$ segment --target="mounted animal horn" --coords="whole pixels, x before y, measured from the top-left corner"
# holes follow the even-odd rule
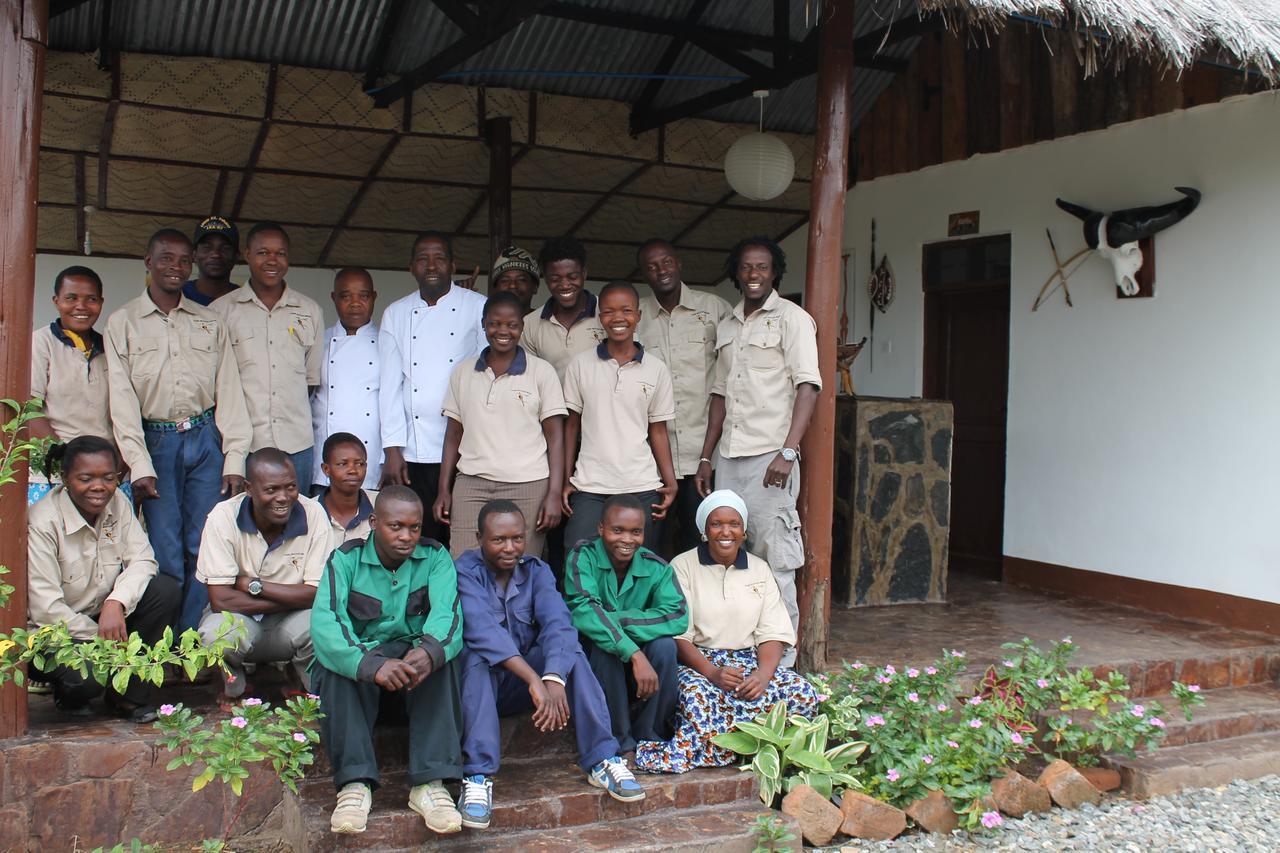
[[[1106,214],[1057,198],[1056,203],[1061,209],[1082,220],[1084,237],[1089,247],[1096,250],[1113,264],[1117,286],[1127,295],[1136,295],[1139,288],[1135,277],[1142,264],[1142,256],[1138,242],[1176,224],[1195,210],[1201,200],[1201,193],[1193,187],[1175,187],[1185,198],[1169,204],[1126,209]]]

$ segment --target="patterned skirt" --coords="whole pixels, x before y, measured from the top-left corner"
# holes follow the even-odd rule
[[[712,743],[711,737],[730,731],[737,722],[752,720],[780,701],[787,702],[788,713],[811,717],[818,708],[816,691],[808,681],[789,667],[778,667],[763,696],[754,701],[744,700],[722,690],[689,667],[680,666],[678,678],[680,695],[673,738],[667,742],[649,741],[639,743],[636,750],[635,767],[650,772],[683,773],[695,768],[727,766],[734,763],[737,755]],[[714,665],[740,667],[748,674],[758,666],[755,649],[725,650],[702,648],[701,653]]]

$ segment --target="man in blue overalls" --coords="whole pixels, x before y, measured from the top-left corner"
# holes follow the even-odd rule
[[[573,721],[581,766],[591,784],[605,789],[616,801],[631,802],[643,799],[646,794],[618,754],[605,697],[581,648],[567,607],[556,589],[554,577],[546,562],[524,553],[525,519],[515,502],[494,499],[481,508],[478,518],[479,548],[464,552],[457,560],[458,592],[463,614],[462,688],[464,780],[458,805],[466,827],[488,828],[492,809],[492,782],[488,777],[497,772],[500,761],[499,716],[533,710],[532,722],[541,732],[557,731]]]

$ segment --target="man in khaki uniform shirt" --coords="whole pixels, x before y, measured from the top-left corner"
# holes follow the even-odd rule
[[[310,607],[331,549],[331,526],[325,511],[316,501],[298,496],[298,478],[288,455],[272,447],[251,453],[248,461],[246,493],[218,504],[210,514],[202,536],[197,577],[209,587],[210,610],[200,623],[200,636],[208,644],[224,633],[225,614],[230,614],[234,627],[229,635],[237,638],[237,646],[224,657],[232,676],[224,680],[223,699],[233,701],[245,694],[244,662],[291,661],[295,686],[305,689],[309,682],[308,671],[313,655],[310,633]]]
[[[33,626],[41,627],[65,623],[73,639],[90,640],[98,636],[123,641],[134,631],[148,644],[158,641],[175,616],[182,590],[176,579],[158,574],[153,551],[128,499],[118,488],[119,456],[109,439],[85,435],[53,449],[50,456],[61,460],[67,479],[31,508],[28,515],[28,615]],[[60,666],[44,673],[31,672],[34,678],[52,683],[55,703],[62,711],[80,711],[104,691],[91,672],[83,675],[76,669]],[[150,686],[133,679],[122,697],[136,720],[154,719]],[[120,708],[120,698],[112,692],[108,701]]]
[[[700,500],[695,481],[701,448],[706,432],[711,390],[715,380],[717,325],[732,312],[729,303],[714,294],[689,287],[681,281],[681,264],[673,246],[663,239],[650,239],[637,250],[638,266],[651,291],[640,302],[641,317],[636,334],[637,340],[666,364],[672,375],[676,417],[670,426],[670,437],[678,491],[673,505],[674,553],[681,553],[697,546],[702,538],[694,520]]]
[[[584,288],[587,278],[585,246],[571,236],[549,240],[540,253],[540,263],[551,295],[542,308],[527,315],[520,344],[527,352],[551,363],[562,382],[569,362],[576,354],[592,349],[605,339],[605,333],[598,317],[596,297]]]
[[[744,297],[717,329],[717,372],[697,477],[699,492],[705,496],[711,492],[712,466],[707,459],[716,451],[715,487],[735,491],[746,503],[752,520],[746,536],[747,550],[767,560],[775,575],[794,628],[799,620],[794,575],[805,559],[796,499],[799,489],[799,445],[810,421],[821,383],[816,342],[816,324],[805,311],[777,293],[785,268],[785,254],[771,238],[757,237],[742,241],[731,251],[728,269]],[[782,665],[792,666],[795,655],[794,647],[784,655]]]
[[[289,454],[304,488],[310,489],[314,466],[312,415],[308,389],[319,386],[325,341],[323,313],[315,301],[287,286],[289,238],[282,227],[269,223],[260,223],[251,229],[246,240],[245,259],[250,271],[249,284],[214,301],[210,308],[224,318],[237,360],[252,426],[251,451],[273,446]]]
[[[194,579],[201,529],[210,510],[223,495],[236,494],[243,488],[243,468],[251,434],[240,377],[224,324],[215,313],[182,297],[182,288],[191,271],[192,246],[186,234],[166,228],[152,236],[144,262],[152,278],[146,291],[109,316],[105,339],[111,419],[115,440],[131,473],[135,498],[140,500],[159,570],[185,585],[177,629],[195,628],[208,601],[204,586]]]

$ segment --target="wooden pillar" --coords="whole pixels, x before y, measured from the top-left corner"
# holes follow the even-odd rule
[[[799,579],[800,638],[798,662],[802,672],[825,669],[829,627],[835,454],[834,450],[837,328],[842,277],[842,245],[845,215],[853,67],[854,0],[827,0],[821,10],[814,164],[804,306],[817,322],[817,338],[823,385],[813,417],[802,444],[803,472],[799,503],[806,543],[806,562]]]
[[[512,170],[511,117],[501,117],[485,121],[485,134],[490,156],[488,195],[488,209],[490,252],[485,264],[491,263],[506,248],[511,245],[512,227],[511,204]]]
[[[0,397],[24,401],[29,395],[37,223],[37,178],[44,63],[48,19],[46,0],[0,0],[0,80],[6,81],[0,88],[0,220],[5,225],[0,231]],[[17,472],[17,482],[0,487],[0,562],[11,570],[5,579],[16,588],[6,609],[0,612],[0,631],[26,626],[27,594],[26,571],[26,465]],[[0,689],[0,738],[24,735],[28,726],[26,692],[10,683]],[[1,413],[7,421],[12,413]]]

